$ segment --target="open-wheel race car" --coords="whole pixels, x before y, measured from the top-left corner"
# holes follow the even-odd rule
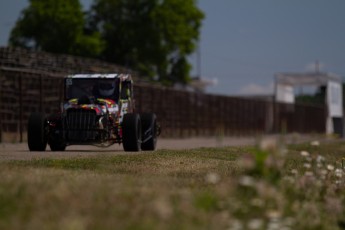
[[[156,120],[156,115],[152,113],[146,113],[140,114],[134,113],[134,105],[132,80],[130,74],[79,74],[69,76],[64,79],[64,99],[59,113],[46,116],[42,113],[32,113],[29,118],[28,123],[28,146],[30,151],[45,151],[48,143],[52,151],[64,151],[68,145],[93,145],[101,147],[108,147],[116,143],[123,144],[124,151],[150,151],[155,150],[157,140],[160,130]]]

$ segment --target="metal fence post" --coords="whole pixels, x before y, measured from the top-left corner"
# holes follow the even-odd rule
[[[23,94],[22,79],[23,75],[21,73],[19,76],[19,125],[20,139],[21,144],[23,141]]]
[[[43,78],[41,74],[39,77],[39,112],[41,112],[42,114],[43,110]]]
[[[3,101],[2,92],[3,79],[2,76],[2,72],[0,69],[0,143],[2,143],[2,132],[3,126],[2,124],[3,112],[2,99]]]

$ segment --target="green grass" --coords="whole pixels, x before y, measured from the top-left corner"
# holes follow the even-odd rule
[[[345,205],[344,178],[341,160],[345,153],[345,143],[335,142],[316,146],[306,144],[287,146],[287,151],[282,151],[280,147],[265,149],[245,147],[204,148],[189,150],[161,150],[153,152],[132,153],[117,155],[100,155],[96,157],[57,159],[47,158],[21,161],[15,160],[0,163],[0,229],[188,229],[339,229],[345,222],[345,213],[342,207]],[[301,156],[301,151],[309,152],[309,156]]]

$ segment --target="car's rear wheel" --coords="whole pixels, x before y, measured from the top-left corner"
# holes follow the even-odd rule
[[[57,140],[51,140],[49,144],[51,151],[65,151],[66,147],[66,144],[64,142]]]
[[[141,127],[140,116],[137,114],[129,113],[124,115],[122,125],[122,135],[123,147],[125,151],[131,151],[133,152],[140,151],[141,143]]]
[[[157,141],[157,131],[156,133],[157,128],[156,115],[152,113],[145,113],[140,115],[142,127],[142,140],[141,149],[145,151],[151,151],[155,150]]]
[[[47,144],[46,119],[44,114],[40,113],[32,113],[29,118],[28,123],[27,137],[28,141],[28,146],[30,151],[45,151]]]

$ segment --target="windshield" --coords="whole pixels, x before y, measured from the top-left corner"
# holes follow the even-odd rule
[[[119,100],[118,99],[119,91],[118,83],[119,85],[119,79],[115,78],[110,79],[88,78],[65,78],[65,99],[68,100],[76,98],[87,97],[104,98],[111,99],[115,101]]]

